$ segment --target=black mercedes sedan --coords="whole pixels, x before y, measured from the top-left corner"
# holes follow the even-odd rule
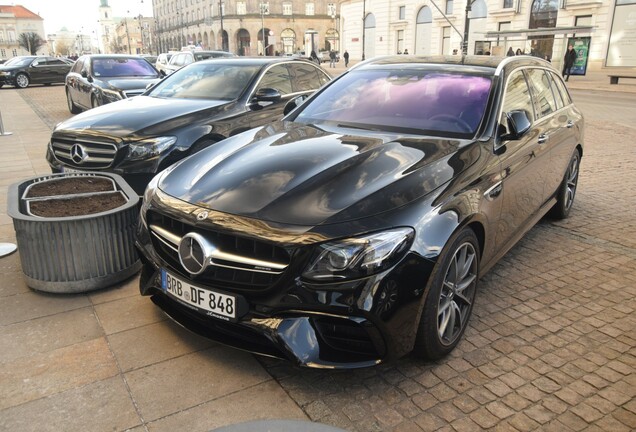
[[[64,83],[66,76],[70,70],[73,63],[65,59],[53,57],[39,56],[19,56],[10,59],[0,66],[0,88],[6,85],[10,85],[20,88],[25,88],[32,84],[39,84],[50,85],[54,83]]]
[[[480,56],[416,57],[395,56],[363,62],[330,83],[278,122],[236,135],[172,166],[155,177],[145,191],[136,242],[144,263],[139,289],[177,322],[197,333],[235,347],[313,367],[365,367],[394,359],[410,352],[427,359],[439,359],[454,350],[466,328],[478,290],[478,280],[548,211],[556,218],[566,218],[573,206],[583,148],[584,122],[559,74],[546,61],[527,56],[501,58]]]
[[[65,86],[66,97],[69,111],[74,114],[102,105],[139,95],[146,91],[147,87],[159,81],[162,76],[146,59],[135,55],[113,54],[82,55],[75,63],[66,77]]]
[[[271,57],[232,57],[195,62],[170,75],[141,96],[124,100],[88,111],[57,125],[52,134],[46,156],[53,172],[73,170],[114,172],[121,175],[140,195],[155,174],[179,160],[228,137],[258,126],[269,124],[283,117],[284,108],[288,101],[309,95],[331,79],[329,75],[313,62]]]

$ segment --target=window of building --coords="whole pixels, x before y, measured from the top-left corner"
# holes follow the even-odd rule
[[[449,26],[442,28],[442,54],[445,55],[450,53],[450,47],[451,27]]]
[[[314,7],[314,3],[306,3],[306,15],[311,16],[315,15],[314,14],[315,9]]]
[[[398,16],[399,20],[404,20],[406,19],[406,15],[405,10],[406,10],[405,6],[400,6],[399,8],[399,12]]]
[[[592,15],[585,15],[583,16],[576,16],[575,21],[575,26],[591,26],[592,24]]]
[[[504,31],[512,29],[511,28],[511,22],[509,21],[505,21],[507,22],[500,22],[498,26],[498,30],[500,31]]]
[[[3,42],[4,40],[4,32],[2,31],[0,31],[0,42]],[[3,55],[2,57],[4,57]]]
[[[449,15],[453,13],[453,0],[447,0],[446,3],[446,7],[445,12],[448,16]]]
[[[293,13],[292,3],[283,3],[283,15],[292,15]]]
[[[9,42],[14,42],[16,40],[15,37],[15,32],[13,31],[8,31],[8,38]],[[13,54],[16,55],[18,54]]]
[[[247,11],[246,6],[246,2],[237,2],[236,5],[237,11],[237,15],[246,15]]]
[[[0,57],[4,57],[2,58],[6,57],[6,50],[4,49],[0,49]]]
[[[270,11],[269,4],[269,2],[261,2],[259,5],[260,9],[260,13],[264,15],[269,15]]]
[[[513,8],[514,6],[514,0],[503,0],[503,7],[504,9],[509,8]]]
[[[397,44],[397,54],[402,54],[404,49],[404,30],[397,30],[397,36],[396,34]]]
[[[336,4],[334,3],[328,3],[327,8],[327,12],[330,17],[335,18],[337,13],[336,10]]]

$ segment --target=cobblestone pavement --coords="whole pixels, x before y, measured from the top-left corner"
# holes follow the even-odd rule
[[[490,428],[508,431],[550,430],[561,431],[628,431],[636,429],[636,203],[632,193],[636,186],[636,127],[626,119],[636,119],[636,98],[623,95],[592,97],[589,92],[575,92],[586,115],[586,143],[576,201],[570,218],[564,221],[543,220],[482,279],[470,324],[462,342],[450,357],[435,363],[426,363],[413,357],[407,357],[393,364],[357,371],[332,371],[297,369],[282,361],[257,358],[310,419],[352,431],[417,431],[442,430],[471,431]],[[63,93],[59,86],[23,92],[23,96],[49,125],[70,114],[58,100]]]

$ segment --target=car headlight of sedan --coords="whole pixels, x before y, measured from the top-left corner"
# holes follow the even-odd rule
[[[0,74],[0,76],[10,76],[12,74],[11,71],[1,71]]]
[[[159,155],[176,143],[178,137],[172,136],[164,136],[162,137],[156,137],[134,142],[129,144],[128,160],[133,160],[148,159]]]
[[[118,91],[107,89],[101,89],[102,96],[103,100],[103,104],[104,104],[121,100],[124,98],[122,94]]]
[[[414,229],[404,227],[326,243],[319,246],[313,256],[303,274],[303,278],[325,282],[360,278],[380,272],[396,264],[408,251],[414,237]]]

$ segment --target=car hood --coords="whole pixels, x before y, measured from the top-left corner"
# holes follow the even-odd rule
[[[199,120],[209,119],[212,114],[230,102],[215,100],[169,99],[141,96],[133,97],[88,110],[61,123],[57,126],[54,133],[87,133],[129,138],[149,136],[159,136]]]
[[[469,146],[471,142],[409,135],[391,135],[348,129],[311,126],[281,121],[265,128],[253,129],[214,145],[172,167],[161,179],[159,187],[162,191],[178,199],[217,211],[283,224],[311,226],[349,221],[378,214],[404,205],[427,194],[447,182],[475,161],[479,154],[479,146]]]
[[[138,90],[140,89],[145,90],[148,84],[153,84],[161,80],[159,77],[132,77],[128,78],[116,77],[111,78],[105,77],[100,77],[98,80],[105,84],[106,87],[116,91],[119,90],[121,91]]]

